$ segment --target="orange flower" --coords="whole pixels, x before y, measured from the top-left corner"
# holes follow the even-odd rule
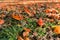
[[[60,26],[56,26],[54,30],[54,31],[56,34],[60,34]]]
[[[31,30],[27,28],[24,28],[25,31],[30,32]]]
[[[29,34],[29,32],[25,32],[27,31],[23,32],[23,37],[27,37]]]
[[[0,19],[0,24],[1,26],[4,22],[4,20]]]
[[[17,20],[22,20],[23,18],[23,16],[19,14],[14,13],[12,14],[12,18],[13,18]]]
[[[45,11],[46,13],[50,13],[50,12],[54,13],[58,12],[56,9],[52,8],[50,9],[46,9]]]
[[[39,18],[38,23],[41,27],[42,26],[44,25],[43,19],[42,21],[42,18]]]
[[[51,12],[54,13],[59,12],[55,9],[53,8],[49,10],[53,11]]]
[[[24,28],[25,32],[23,32],[23,35],[24,37],[29,35],[29,33],[31,30],[27,28]]]
[[[46,9],[45,11],[46,13],[50,13],[51,12],[50,9]]]

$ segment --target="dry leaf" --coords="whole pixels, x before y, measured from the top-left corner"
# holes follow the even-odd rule
[[[18,40],[22,40],[24,39],[20,36],[18,36]]]
[[[29,37],[25,37],[24,40],[30,40]]]

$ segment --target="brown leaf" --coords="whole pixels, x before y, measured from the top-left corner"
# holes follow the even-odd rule
[[[22,40],[24,39],[20,36],[18,36],[18,40]]]
[[[30,40],[29,37],[25,37],[24,40]]]

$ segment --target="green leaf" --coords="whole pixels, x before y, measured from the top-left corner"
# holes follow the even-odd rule
[[[15,40],[13,38],[9,38],[9,40]]]

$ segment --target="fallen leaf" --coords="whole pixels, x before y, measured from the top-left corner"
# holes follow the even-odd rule
[[[18,40],[22,40],[24,39],[20,36],[18,36]]]
[[[29,37],[25,37],[24,40],[30,40]]]

